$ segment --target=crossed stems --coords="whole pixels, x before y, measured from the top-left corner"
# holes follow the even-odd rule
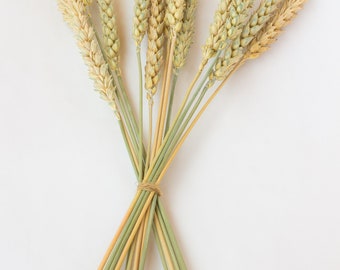
[[[120,70],[110,70],[117,88],[115,95],[119,111],[118,120],[121,131],[128,150],[131,161],[138,179],[139,183],[149,183],[157,185],[161,182],[168,168],[181,146],[204,111],[226,82],[229,76],[221,83],[197,113],[199,107],[209,89],[215,84],[215,80],[208,79],[222,51],[219,51],[202,76],[203,68],[199,70],[187,91],[181,106],[174,120],[170,126],[171,110],[177,76],[177,70],[172,75],[172,55],[176,37],[170,42],[170,48],[167,52],[166,70],[162,92],[161,105],[159,112],[152,158],[150,158],[145,150],[143,142],[143,91],[140,51],[137,47],[137,55],[139,67],[140,87],[139,125],[137,124],[126,89],[124,87]],[[120,270],[126,260],[126,270],[135,269],[140,270],[144,269],[147,249],[151,230],[153,230],[162,261],[164,269],[187,270],[186,266],[171,226],[159,197],[155,192],[139,189],[118,231],[106,253],[98,269],[103,270]],[[232,70],[229,75],[239,67],[241,60]],[[97,37],[99,44],[101,40]],[[101,46],[104,56],[105,53]]]

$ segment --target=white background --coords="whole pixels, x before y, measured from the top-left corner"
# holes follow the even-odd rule
[[[247,64],[235,74],[196,127],[171,167],[162,186],[165,204],[182,247],[189,269],[201,270],[214,269],[251,270],[340,270],[340,105],[339,2],[334,0],[322,1],[310,0],[301,13],[270,51],[257,60]],[[95,92],[70,31],[64,23],[54,1],[37,0],[23,1],[7,1],[1,0],[0,82],[0,269],[51,270],[91,270],[96,269],[135,192],[136,182],[115,120],[111,111]],[[116,1],[122,41],[122,62],[129,89],[136,89],[136,64],[131,33],[132,1]],[[199,3],[195,42],[189,61],[180,78],[182,89],[188,84],[200,60],[200,47],[206,36],[217,2],[205,0]],[[146,269],[160,269],[159,258],[153,254]],[[153,245],[151,251],[157,254]]]

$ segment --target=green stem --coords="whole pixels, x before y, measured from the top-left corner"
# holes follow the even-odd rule
[[[138,198],[136,205],[127,221],[127,226],[125,226],[117,242],[117,244],[113,250],[108,260],[110,266],[116,264],[132,230],[135,225],[137,219],[145,203],[147,198],[145,192],[142,192],[142,196]],[[161,167],[168,161],[164,158],[167,157],[171,154],[171,151],[167,152],[169,153],[165,152],[165,157],[157,160],[158,161],[153,169],[152,173],[151,173],[149,181],[154,182],[158,173],[159,175]],[[191,113],[187,119],[185,123],[187,124],[192,116],[194,112],[197,108],[205,93],[207,89],[202,92],[200,97],[196,103]],[[199,88],[195,93],[184,112],[187,112],[199,92]],[[177,140],[179,136],[176,136]],[[170,140],[170,145],[172,145],[171,142]],[[183,126],[181,130],[183,130]]]
[[[149,213],[148,221],[147,225],[144,239],[143,247],[141,251],[141,257],[139,266],[139,270],[143,270],[144,269],[146,257],[148,246],[150,235],[151,230],[154,218],[155,211],[158,199],[158,196],[155,196],[153,199],[150,210],[150,215]]]
[[[160,255],[162,263],[164,270],[168,270],[168,269],[166,261],[164,254],[163,248],[158,235],[157,232],[157,230],[155,225],[153,222],[153,229],[155,237],[156,242]]]
[[[132,269],[132,265],[134,257],[134,254],[136,246],[136,241],[134,241],[128,253],[126,263],[125,270],[130,270]]]
[[[128,152],[130,160],[131,160],[132,166],[137,177],[138,177],[138,171],[137,164],[135,164],[133,157],[132,151],[128,143],[127,139],[127,135],[125,133],[125,129],[123,124],[120,118],[118,121],[121,132],[123,136],[122,136]]]
[[[177,261],[178,261],[180,268],[180,270],[186,270],[187,268],[185,262],[183,258],[182,253],[177,242],[175,235],[170,225],[169,219],[167,217],[165,213],[165,209],[160,200],[158,200],[157,210],[159,214],[161,224],[164,224],[166,233],[169,235],[169,238],[172,246],[175,252]]]
[[[117,80],[117,92],[119,99],[120,100],[122,104],[123,112],[122,112],[126,121],[127,126],[135,152],[136,153],[138,153],[140,148],[138,136],[139,132],[138,126],[133,112],[130,103],[129,99],[127,95],[126,90],[123,83],[121,75],[116,74]],[[144,150],[143,151],[142,153],[144,154]],[[144,146],[142,146],[143,148],[144,149]]]
[[[143,165],[143,154],[144,150],[143,143],[143,85],[142,68],[140,46],[138,46],[137,49],[137,55],[139,74],[139,146],[140,146],[138,154],[139,158],[139,181],[141,182],[143,178],[143,174],[144,170]]]
[[[173,75],[171,85],[170,95],[168,107],[165,130],[164,134],[166,134],[169,128],[170,124],[172,111],[174,98],[175,90],[177,82],[178,76],[178,71],[176,68],[173,73]]]
[[[171,142],[168,148],[166,149],[168,150],[164,155],[162,159],[162,162],[160,163],[158,173],[162,173],[161,172],[164,166],[167,162],[169,158],[181,137],[184,133],[185,130],[189,123],[204,97],[207,91],[210,87],[208,82],[204,88],[189,114],[187,116],[184,122],[179,130],[179,131]],[[156,178],[159,176],[158,174]]]
[[[152,167],[152,170],[149,178],[149,182],[152,183],[157,180],[156,176],[160,173],[160,168],[168,161],[164,159],[165,155],[168,156],[173,150],[168,151],[172,141],[174,138],[183,120],[186,115],[192,104],[196,98],[200,90],[203,86],[207,78],[208,78],[213,67],[213,63],[211,67],[207,72],[200,84],[194,95],[189,102],[179,118],[175,122],[172,129],[170,129],[169,134],[169,138],[166,138],[165,142],[162,146]],[[133,210],[127,221],[126,226],[125,225],[121,234],[118,239],[117,243],[112,252],[107,262],[108,265],[115,265],[117,262],[124,246],[127,241],[130,234],[141,211],[143,206],[146,202],[147,198],[147,192],[142,192],[137,200],[136,205]],[[195,111],[198,106],[195,106]],[[199,103],[201,100],[199,98]]]
[[[169,234],[164,223],[160,222],[161,217],[159,211],[157,211],[159,209],[156,209],[157,215],[161,226],[162,231],[164,235],[165,241],[169,251],[170,252],[171,260],[175,269],[178,270],[182,270],[179,266],[177,259],[176,254],[173,247],[172,243],[170,239]]]

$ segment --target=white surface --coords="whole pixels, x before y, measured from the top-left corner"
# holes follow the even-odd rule
[[[277,270],[333,270],[340,269],[340,153],[340,84],[338,19],[339,1],[316,1],[310,0],[300,15],[281,37],[271,50],[258,60],[247,64],[234,76],[203,117],[174,162],[163,183],[164,199],[190,269]],[[94,92],[70,31],[63,22],[54,1],[1,1],[0,89],[0,269],[51,270],[91,270],[96,268],[123,216],[135,191],[135,180],[117,125],[109,108]],[[200,1],[196,42],[190,57],[191,63],[184,70],[180,79],[184,85],[188,83],[199,60],[200,46],[205,38],[217,1]],[[135,57],[130,36],[132,1],[120,3],[119,19],[126,32],[122,39],[123,59],[130,89],[135,87]],[[158,258],[154,256],[148,269],[160,269]]]

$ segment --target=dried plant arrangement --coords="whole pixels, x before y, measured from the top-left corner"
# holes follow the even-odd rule
[[[221,90],[232,74],[247,61],[258,57],[267,50],[286,26],[303,6],[305,0],[220,0],[205,43],[202,48],[201,63],[188,89],[178,89],[177,82],[179,72],[185,64],[190,47],[193,41],[195,12],[198,4],[198,0],[135,0],[132,36],[136,47],[136,60],[139,70],[139,89],[134,92],[127,89],[123,82],[123,74],[120,67],[120,45],[114,0],[57,0],[64,19],[73,31],[95,88],[113,110],[119,126],[139,184],[136,194],[118,230],[98,268],[108,270],[115,269],[144,270],[150,236],[153,232],[164,269],[187,270],[185,262],[160,197],[162,193],[159,186],[172,161],[193,128],[207,107]],[[89,5],[97,5],[99,12],[102,29],[95,29]],[[173,111],[176,90],[185,93],[178,111]],[[141,44],[144,38],[147,43],[146,60],[143,64]],[[138,95],[139,103],[138,108],[132,108],[130,95]],[[155,106],[154,98],[159,95],[159,105]],[[143,115],[145,105],[146,107],[147,115]]]

